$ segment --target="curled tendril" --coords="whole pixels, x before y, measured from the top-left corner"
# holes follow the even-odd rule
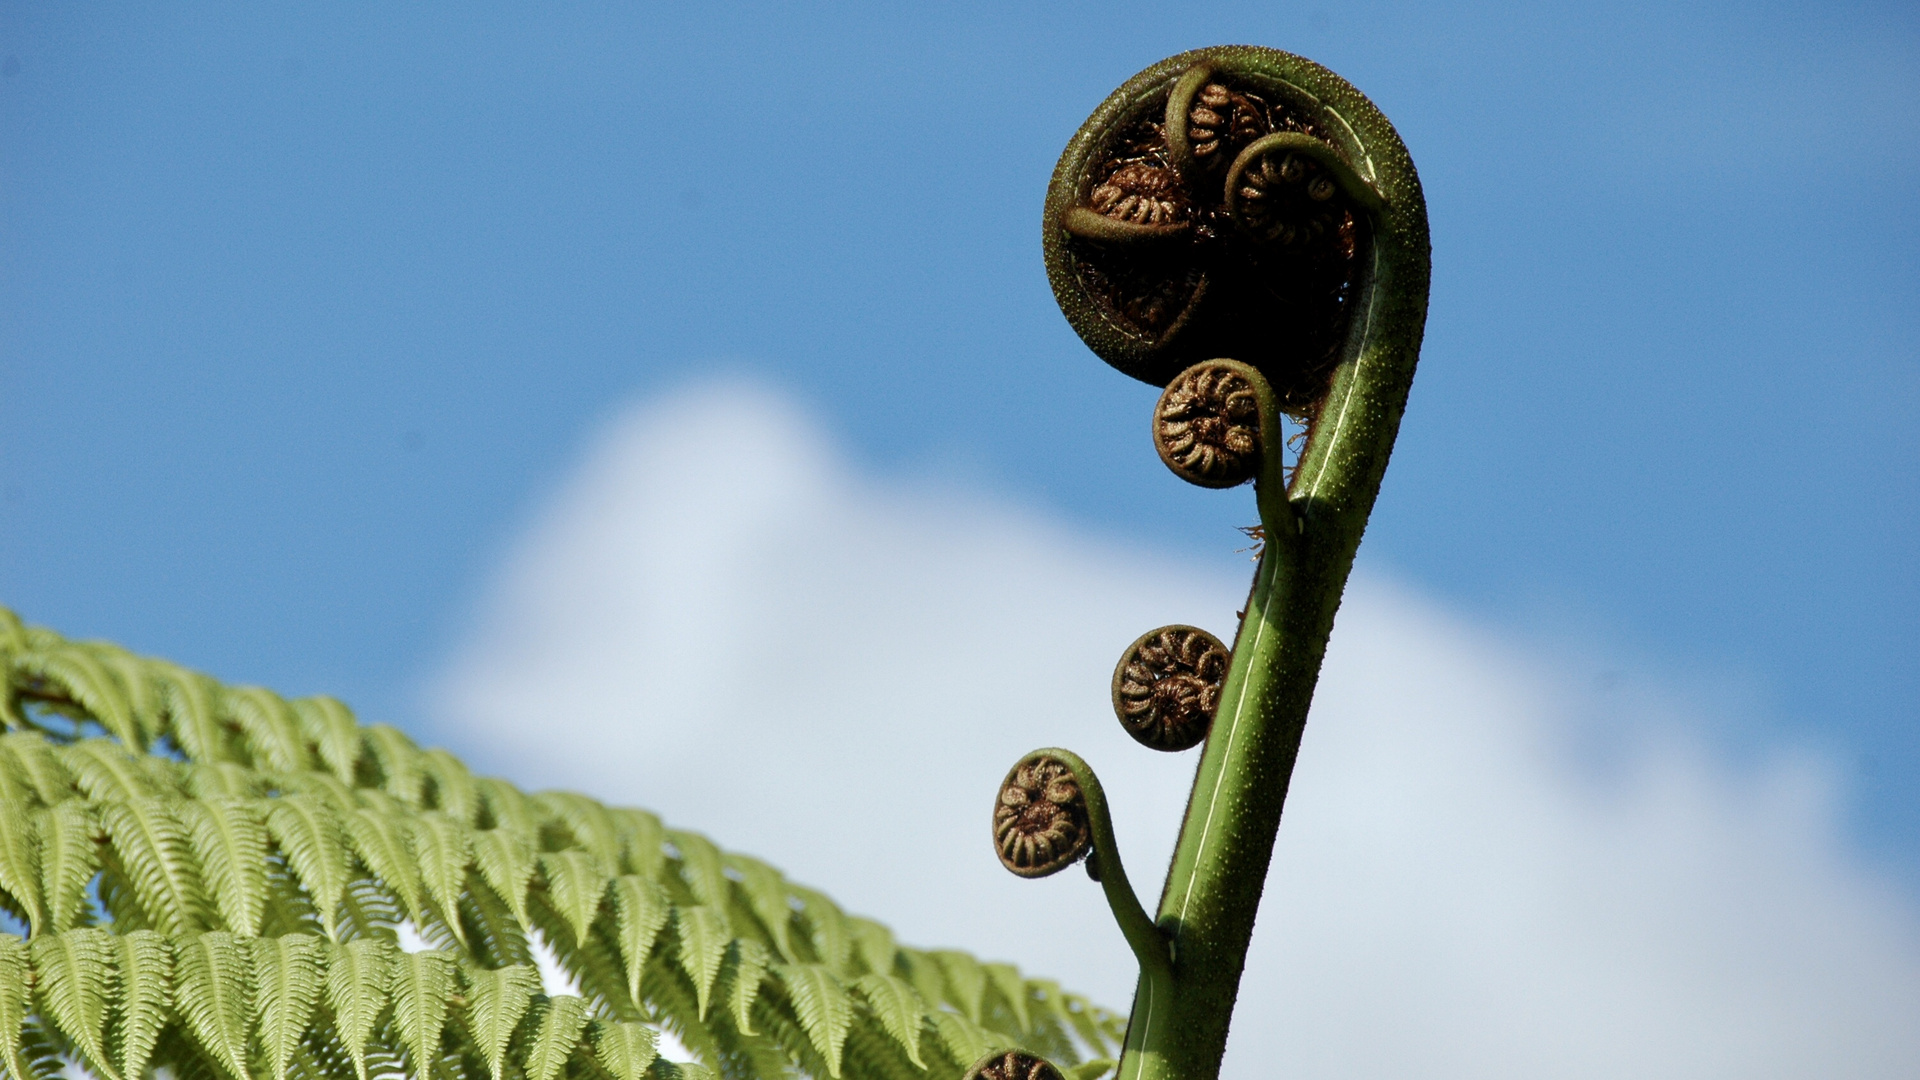
[[[1153,440],[1160,457],[1175,474],[1195,485],[1212,488],[1230,488],[1255,477],[1260,470],[1262,451],[1261,419],[1257,389],[1252,378],[1229,362],[1217,361],[1193,365],[1168,384],[1154,409]]]
[[[1370,228],[1371,190],[1329,177],[1343,151],[1321,103],[1258,71],[1201,62],[1174,78],[1131,83],[1102,106],[1063,155],[1048,194],[1046,249],[1050,280],[1068,321],[1099,356],[1128,374],[1162,387],[1190,364],[1213,356],[1233,356],[1260,370],[1289,412],[1309,414],[1323,395],[1347,334]],[[1255,149],[1284,146],[1272,159]],[[1311,151],[1286,143],[1289,138],[1312,144]]]
[[[1193,626],[1177,625],[1155,629],[1137,639],[1122,656],[1113,676],[1113,705],[1123,727],[1139,742],[1153,749],[1172,752],[1183,751],[1203,741],[1213,719],[1231,659],[1227,649],[1215,636]]]
[[[1051,875],[1079,860],[1092,846],[1093,838],[1085,796],[1068,763],[1052,756],[1034,755],[1014,766],[1001,786],[993,818],[995,846],[1002,864],[1017,876],[1035,878]]]
[[[1045,1059],[1024,1051],[1014,1050],[989,1054],[978,1061],[967,1071],[962,1080],[1064,1080],[1060,1071]]]

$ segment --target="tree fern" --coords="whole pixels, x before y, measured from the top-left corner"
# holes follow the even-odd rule
[[[288,701],[260,688],[230,688],[177,666],[25,626],[1,608],[0,904],[28,939],[0,933],[0,1066],[15,1080],[51,1080],[64,1054],[102,1080],[143,1080],[164,1065],[177,1080],[364,1080],[403,1073],[424,1080],[483,1074],[498,1080],[691,1080],[705,1071],[659,1058],[659,1031],[669,1030],[712,1071],[729,1078],[808,1076],[871,1080],[952,1080],[986,1050],[1025,1046],[1067,1062],[1107,1054],[1121,1033],[1118,1018],[1007,967],[899,946],[885,926],[854,916],[763,862],[722,850],[701,834],[666,828],[654,815],[558,791],[529,795],[499,779],[474,776],[446,751],[421,749],[392,727],[362,726],[333,698]],[[530,962],[533,939],[544,939],[581,994],[546,996]],[[404,921],[437,948],[405,953],[396,934]]]

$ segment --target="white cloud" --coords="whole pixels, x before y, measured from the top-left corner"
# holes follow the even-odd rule
[[[1035,746],[1076,748],[1103,776],[1136,887],[1157,890],[1196,759],[1140,750],[1118,729],[1104,700],[1111,664],[1128,641],[1152,625],[1190,621],[1226,634],[1247,586],[1098,542],[977,495],[891,488],[858,478],[793,406],[756,384],[722,382],[633,408],[608,429],[506,563],[470,639],[433,685],[441,736],[483,770],[654,809],[673,823],[766,858],[920,945],[959,946],[1058,978],[1118,1008],[1131,994],[1130,959],[1093,885],[1076,873],[1028,883],[1001,871],[987,841],[990,800],[1004,768]],[[1763,767],[1731,768],[1656,723],[1609,728],[1615,766],[1598,771],[1573,752],[1593,696],[1549,663],[1389,584],[1362,576],[1348,593],[1304,745],[1238,1009],[1227,1077],[1863,1077],[1920,1075],[1920,917],[1853,858],[1834,820],[1836,793],[1818,761],[1783,753]]]

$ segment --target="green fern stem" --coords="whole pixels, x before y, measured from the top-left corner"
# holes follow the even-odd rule
[[[1265,541],[1155,920],[1170,946],[1170,966],[1143,965],[1117,1080],[1212,1080],[1218,1070],[1292,771],[1334,618],[1392,448],[1417,362],[1428,299],[1429,249],[1424,200],[1409,154],[1385,117],[1342,78],[1303,58],[1260,47],[1222,47],[1181,54],[1144,71],[1114,93],[1069,145],[1049,195],[1048,265],[1067,316],[1095,350],[1124,371],[1176,390],[1191,376],[1248,383],[1258,403],[1260,446],[1250,462]],[[1196,337],[1203,313],[1159,336],[1117,334],[1115,318],[1074,282],[1073,236],[1111,245],[1123,242],[1071,219],[1067,203],[1086,199],[1102,142],[1167,108],[1171,168],[1194,170],[1186,105],[1216,76],[1252,87],[1292,109],[1315,134],[1279,131],[1247,142],[1227,178],[1226,210],[1240,215],[1241,174],[1263,154],[1294,155],[1334,183],[1364,231],[1334,369],[1309,411],[1292,388],[1276,389],[1269,366],[1180,355],[1178,334]],[[1312,416],[1308,441],[1290,483],[1282,461],[1281,407]],[[1243,478],[1211,458],[1199,463],[1220,470],[1205,475],[1184,471],[1157,434],[1163,458],[1191,482],[1222,488]],[[1113,186],[1127,179],[1143,200],[1157,194],[1150,181],[1109,172]],[[1125,250],[1160,252],[1173,242],[1156,235]]]

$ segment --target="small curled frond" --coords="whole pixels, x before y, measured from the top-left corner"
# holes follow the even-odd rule
[[[1060,1070],[1043,1058],[1020,1049],[987,1055],[972,1065],[962,1080],[1064,1080]]]
[[[1259,475],[1263,451],[1263,430],[1256,375],[1239,365],[1215,360],[1190,367],[1168,384],[1154,408],[1153,441],[1161,460],[1178,476],[1190,483],[1207,488],[1231,488]]]
[[[1181,752],[1203,741],[1217,709],[1231,657],[1223,642],[1204,630],[1186,625],[1172,625],[1147,632],[1130,645],[1116,667],[1112,684],[1113,706],[1122,725],[1133,738],[1152,749]]]
[[[993,816],[993,829],[996,851],[1004,867],[1018,876],[1032,878],[1048,876],[1071,865],[1087,854],[1094,842],[1085,796],[1069,765],[1058,757],[1031,755],[1011,769],[999,791]]]

